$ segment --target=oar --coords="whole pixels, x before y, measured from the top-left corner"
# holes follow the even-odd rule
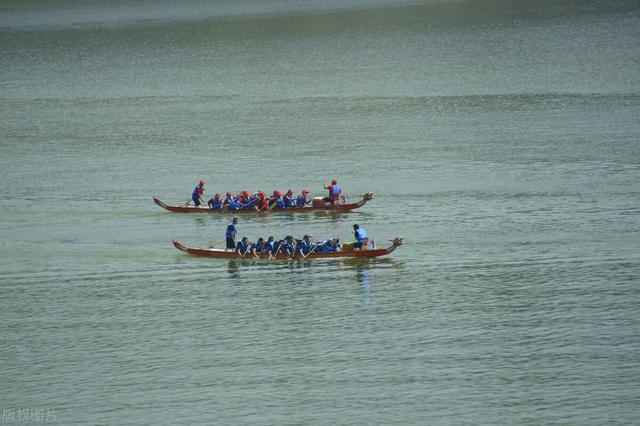
[[[220,243],[227,241],[225,240],[220,240],[222,241],[218,241],[214,243],[211,243],[209,246],[209,248],[212,248],[216,246],[214,245],[222,244]]]
[[[312,250],[308,251],[310,252],[306,254],[308,255],[305,255],[301,253],[304,260],[305,259],[309,256],[309,255],[313,253],[318,246],[319,245],[315,245],[312,249]]]

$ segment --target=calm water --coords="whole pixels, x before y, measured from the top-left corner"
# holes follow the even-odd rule
[[[3,1],[0,8],[0,400],[4,423],[18,423],[21,409],[40,410],[60,424],[639,424],[640,412],[640,5],[633,1],[284,1],[152,1]],[[198,178],[207,178],[206,191],[308,188],[319,195],[323,179],[338,178],[352,201],[365,191],[376,191],[376,199],[355,213],[241,217],[240,234],[251,237],[292,234],[350,238],[352,223],[360,223],[379,244],[400,233],[408,243],[388,257],[370,261],[234,262],[188,257],[170,246],[172,237],[196,246],[221,241],[228,217],[171,215],[152,204],[153,194],[172,202],[185,202]]]

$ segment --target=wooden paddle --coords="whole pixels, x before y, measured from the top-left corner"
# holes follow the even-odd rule
[[[301,253],[303,259],[306,259],[309,255],[313,253],[318,246],[319,245],[314,245],[314,247],[306,254],[308,255],[305,255]]]

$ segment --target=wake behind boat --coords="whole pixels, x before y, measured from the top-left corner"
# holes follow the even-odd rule
[[[354,249],[352,245],[346,244],[340,250],[331,252],[312,252],[305,256],[299,253],[292,256],[286,253],[278,253],[271,255],[263,252],[256,255],[257,257],[249,253],[244,256],[237,252],[231,251],[226,251],[222,249],[206,247],[189,247],[176,240],[172,240],[173,245],[179,250],[191,255],[218,258],[235,259],[245,258],[249,260],[253,259],[298,260],[302,260],[324,258],[367,258],[378,257],[390,254],[398,247],[404,244],[404,238],[398,236],[391,239],[391,245],[385,248],[372,248]]]
[[[265,209],[247,208],[230,209],[228,205],[225,205],[220,208],[212,208],[203,205],[197,206],[182,204],[183,205],[173,204],[167,204],[154,195],[153,201],[159,206],[169,211],[179,213],[208,213],[221,214],[230,213],[234,214],[253,213],[280,212],[293,212],[326,211],[350,211],[361,207],[368,201],[374,198],[375,194],[372,192],[363,193],[359,202],[351,203],[336,203],[332,204],[324,201],[322,197],[317,197],[312,200],[311,204],[303,207],[269,208]]]

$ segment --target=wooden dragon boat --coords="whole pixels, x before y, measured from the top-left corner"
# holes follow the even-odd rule
[[[398,247],[404,244],[404,237],[396,236],[391,240],[391,246],[384,248],[367,248],[360,250],[354,250],[351,244],[345,244],[342,250],[334,252],[324,253],[318,253],[312,252],[305,256],[298,254],[292,257],[285,253],[277,253],[270,258],[277,260],[302,260],[324,258],[367,258],[383,256],[391,253]],[[259,257],[254,257],[250,252],[243,256],[232,251],[226,251],[223,249],[203,247],[189,247],[176,240],[172,240],[173,245],[179,250],[187,253],[191,255],[217,258],[254,260],[261,259],[270,259],[269,253],[261,253]]]
[[[328,203],[318,202],[316,198],[311,205],[302,207],[290,207],[282,209],[272,209],[259,211],[255,209],[239,209],[229,210],[226,205],[221,209],[212,209],[207,206],[194,206],[185,204],[181,205],[170,205],[163,202],[157,197],[153,196],[153,201],[159,206],[169,211],[179,213],[215,213],[219,214],[230,213],[234,214],[253,213],[280,212],[298,212],[321,211],[350,211],[361,207],[368,201],[374,198],[375,194],[372,192],[362,193],[362,199],[355,203],[346,203],[333,205]]]

